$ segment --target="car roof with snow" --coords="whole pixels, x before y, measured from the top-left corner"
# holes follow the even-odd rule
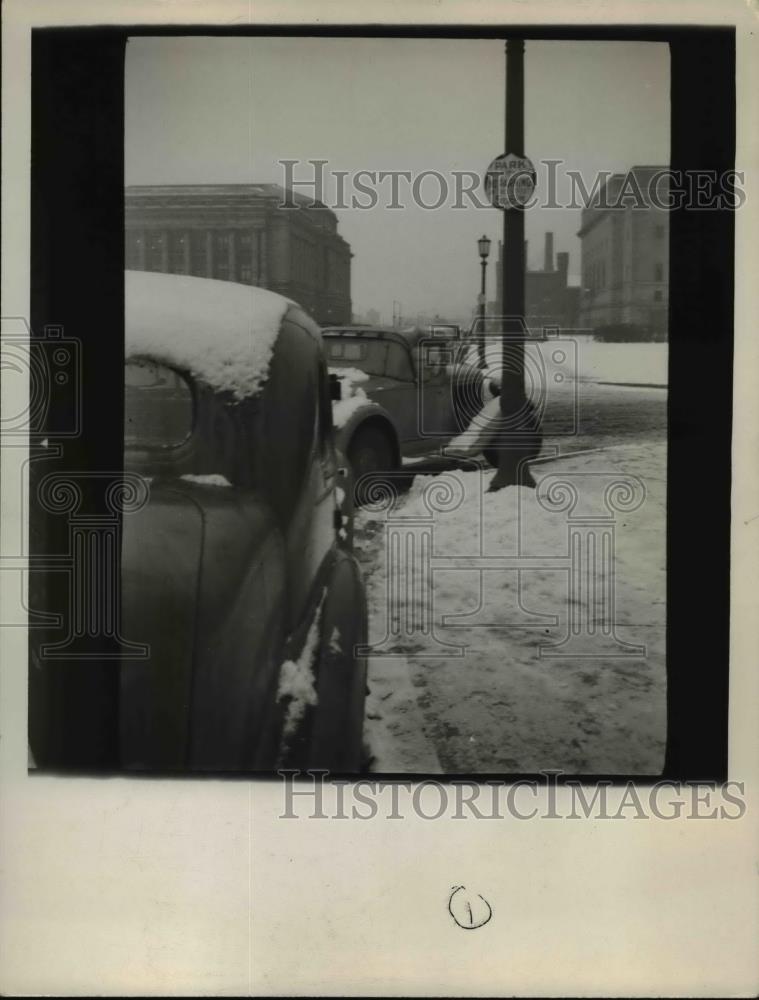
[[[125,275],[125,358],[144,357],[181,368],[218,391],[229,392],[238,400],[256,395],[266,380],[272,355],[282,322],[288,312],[297,310],[299,325],[303,325],[304,315],[296,304],[279,294],[254,286],[192,276],[126,270]],[[309,331],[318,337],[318,328],[309,321]]]

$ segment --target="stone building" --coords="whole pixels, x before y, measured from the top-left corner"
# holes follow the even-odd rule
[[[351,322],[351,253],[349,245],[338,233],[335,213],[321,205],[312,206],[311,200],[274,184],[226,185],[202,185],[132,186],[125,188],[125,236],[126,268],[186,274],[257,285],[279,293],[298,302],[321,325]],[[297,207],[281,207],[286,198]]]
[[[634,167],[625,174],[614,174],[599,190],[592,204],[583,210],[580,230],[582,270],[582,287],[580,307],[580,325],[595,329],[612,326],[634,328],[638,335],[660,339],[666,337],[668,321],[668,268],[669,264],[668,211],[651,203],[651,191],[657,172],[666,169],[661,167]],[[655,188],[659,199],[664,200],[667,194],[664,176]]]
[[[554,256],[554,234],[546,231],[544,246],[543,270],[527,270],[525,277],[525,292],[526,324],[532,330],[538,332],[544,327],[558,327],[562,329],[576,328],[578,324],[579,287],[568,285],[569,253],[559,252]],[[490,303],[489,310],[494,315],[503,315],[502,301],[503,247],[499,240],[496,268],[496,302]],[[527,248],[525,244],[525,260],[527,257]]]

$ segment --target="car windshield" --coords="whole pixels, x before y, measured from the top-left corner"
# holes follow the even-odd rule
[[[324,340],[327,357],[327,363],[330,368],[341,367],[354,368],[373,376],[385,376],[387,366],[388,342],[376,339],[360,339],[353,337],[332,337],[326,336]]]
[[[164,365],[144,360],[131,360],[125,364],[125,385],[124,442],[126,448],[142,448],[159,449],[175,447],[181,444],[190,436],[193,426],[193,401],[192,392],[187,382],[178,372]]]

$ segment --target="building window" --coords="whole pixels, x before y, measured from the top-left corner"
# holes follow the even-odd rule
[[[230,276],[230,238],[228,234],[217,232],[214,236],[214,277],[220,280],[228,280]]]
[[[252,267],[252,239],[250,235],[243,233],[238,235],[237,258],[237,264],[239,271],[239,279],[242,283],[253,284]]]
[[[191,274],[204,277],[207,276],[207,252],[206,235],[205,231],[197,231],[192,233],[190,238],[191,258]]]
[[[164,268],[163,254],[164,250],[164,239],[162,234],[158,233],[154,233],[149,236],[147,246],[147,269],[151,271],[162,271]]]
[[[660,282],[664,280],[663,270],[663,266],[661,262],[657,262],[655,265],[655,270],[654,281]]]
[[[169,237],[169,270],[173,273],[186,273],[186,257],[187,237],[183,234],[175,233],[171,233]]]
[[[291,258],[291,267],[293,280],[301,285],[314,286],[319,282],[313,264],[313,254],[311,244],[301,239],[294,237],[292,241]]]
[[[126,256],[125,265],[128,270],[140,269],[141,263],[141,257],[143,249],[143,241],[142,237],[133,233],[128,233],[126,244]]]

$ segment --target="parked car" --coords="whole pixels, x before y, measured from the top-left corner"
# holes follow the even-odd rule
[[[347,458],[358,484],[356,500],[362,502],[360,481],[363,474],[397,470],[403,459],[437,452],[457,437],[499,392],[499,379],[488,377],[476,363],[477,351],[472,339],[460,339],[457,327],[400,330],[357,325],[325,328],[323,333],[330,373],[340,384],[340,400],[334,404],[333,420],[337,429],[337,444]],[[498,456],[486,426],[478,438],[477,449],[489,463],[497,464]],[[530,444],[531,453],[538,454],[541,444],[539,424],[531,402],[526,423],[535,440]]]
[[[402,458],[428,453],[460,433],[468,425],[460,402],[468,395],[482,402],[483,374],[474,366],[455,363],[449,341],[443,338],[430,345],[430,338],[421,330],[403,331],[366,326],[326,327],[323,333],[330,372],[340,380],[342,398],[333,406],[338,446],[348,458],[356,474],[393,469],[400,465]]]
[[[149,658],[121,662],[121,758],[125,769],[267,771],[280,766],[328,768],[332,772],[356,773],[361,767],[366,665],[359,648],[367,642],[366,601],[358,564],[344,543],[345,516],[338,506],[339,469],[334,446],[329,382],[319,327],[296,305],[266,290],[209,279],[152,273],[126,272],[125,468],[148,478],[150,490],[147,505],[123,519],[122,576],[122,632],[130,641],[149,645]]]

